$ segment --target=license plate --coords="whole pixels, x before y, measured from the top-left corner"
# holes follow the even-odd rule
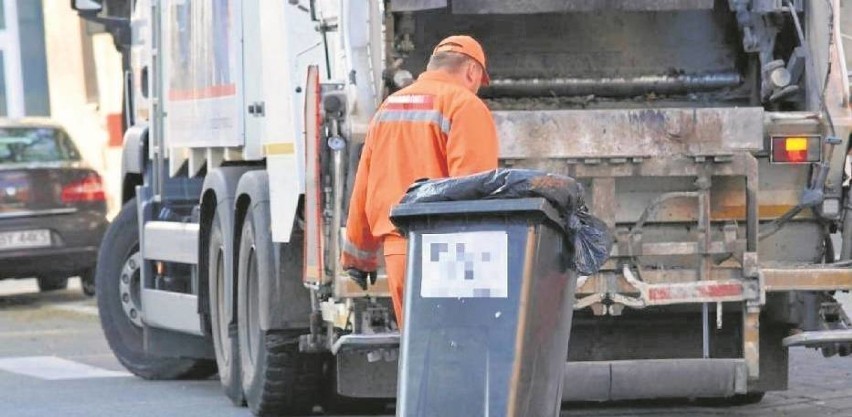
[[[51,238],[49,230],[29,230],[27,231],[0,232],[0,250],[10,250],[28,248],[46,247],[51,245]]]

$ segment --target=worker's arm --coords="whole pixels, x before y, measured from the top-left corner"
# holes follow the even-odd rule
[[[475,99],[469,99],[452,115],[450,130],[447,141],[447,159],[450,177],[462,176],[495,169],[498,167],[498,155],[499,147],[496,130],[491,112],[481,100]]]
[[[347,221],[346,236],[341,249],[341,263],[344,269],[355,269],[366,272],[376,271],[378,266],[377,253],[381,242],[372,235],[366,212],[367,189],[371,160],[372,151],[368,140],[364,147],[357,171],[354,187],[350,203]]]

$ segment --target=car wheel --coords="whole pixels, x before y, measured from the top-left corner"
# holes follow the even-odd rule
[[[46,292],[60,290],[67,288],[68,282],[68,277],[60,275],[51,275],[47,276],[38,277],[37,281],[40,292]]]
[[[161,357],[152,355],[146,352],[143,345],[143,317],[139,305],[141,255],[139,251],[139,231],[136,199],[131,199],[123,207],[108,229],[103,239],[99,252],[95,279],[99,314],[102,327],[111,350],[124,367],[137,376],[147,379],[183,379],[206,378],[216,372],[215,362],[206,360]]]
[[[94,296],[96,292],[95,277],[95,268],[90,268],[81,273],[80,276],[82,291],[85,295],[90,297]]]
[[[208,274],[211,333],[212,333],[219,377],[224,391],[228,398],[236,405],[240,406],[245,403],[241,382],[240,360],[236,335],[231,335],[229,331],[230,323],[227,313],[228,309],[226,303],[231,297],[227,297],[228,293],[225,280],[225,258],[227,254],[224,246],[222,224],[217,213],[212,220],[209,238],[208,267]]]
[[[259,281],[260,276],[276,277],[275,264],[268,217],[268,207],[260,203],[249,210],[242,227],[239,247],[238,274],[238,331],[242,373],[242,384],[248,406],[256,415],[309,415],[317,403],[323,372],[322,355],[302,353],[299,349],[299,336],[306,332],[299,330],[285,330],[265,331],[260,328]],[[302,250],[293,246],[286,245],[282,250]]]

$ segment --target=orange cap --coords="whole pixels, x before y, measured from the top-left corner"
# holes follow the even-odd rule
[[[490,79],[487,71],[485,53],[479,42],[470,36],[462,35],[454,35],[446,38],[439,43],[433,50],[433,55],[438,52],[455,52],[465,54],[480,64],[483,70],[482,85],[489,85]]]

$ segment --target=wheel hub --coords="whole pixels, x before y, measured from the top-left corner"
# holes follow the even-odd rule
[[[141,305],[141,274],[140,272],[142,259],[140,252],[137,251],[129,256],[122,267],[119,279],[119,295],[124,313],[133,324],[139,327],[143,325]]]

